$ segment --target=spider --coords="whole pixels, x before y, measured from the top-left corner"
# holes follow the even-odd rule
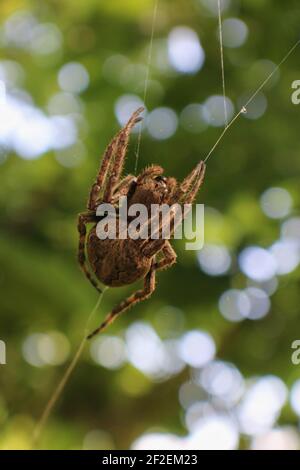
[[[110,203],[117,207],[121,196],[127,196],[128,206],[135,203],[143,204],[148,208],[153,204],[192,204],[203,181],[205,173],[205,165],[202,160],[180,184],[175,178],[162,176],[164,171],[162,167],[156,165],[152,165],[143,170],[139,176],[129,175],[123,178],[122,173],[131,130],[142,118],[143,107],[133,113],[125,127],[118,132],[106,149],[96,180],[91,189],[87,205],[87,211],[79,214],[78,221],[79,240],[78,259],[81,269],[94,287],[101,293],[99,282],[107,286],[114,287],[129,285],[140,279],[144,279],[144,287],[125,299],[110,312],[98,328],[86,338],[90,339],[103,330],[114,321],[116,317],[133,305],[150,297],[155,289],[156,279],[156,272],[171,267],[176,261],[176,254],[169,240],[161,237],[142,239],[99,239],[96,232],[96,226],[100,219],[96,212],[99,205],[103,203]],[[93,224],[92,228],[87,233],[87,224]],[[173,223],[170,239],[175,228]]]

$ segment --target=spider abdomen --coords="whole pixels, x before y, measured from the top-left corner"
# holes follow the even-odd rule
[[[118,287],[131,284],[140,279],[144,278],[149,271],[151,266],[151,259],[141,255],[139,244],[135,240],[127,239],[123,240],[117,239],[110,239],[100,240],[97,236],[95,227],[90,232],[88,237],[87,250],[89,261],[96,277],[105,285],[113,287]]]

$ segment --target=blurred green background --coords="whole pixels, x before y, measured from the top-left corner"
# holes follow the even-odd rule
[[[175,267],[158,275],[158,286],[151,299],[129,311],[102,336],[86,346],[81,360],[47,424],[38,447],[46,449],[122,449],[135,448],[176,449],[299,448],[298,417],[300,413],[300,365],[292,364],[292,343],[299,338],[300,219],[299,210],[299,107],[291,103],[292,83],[299,78],[299,47],[248,107],[248,113],[238,119],[209,160],[206,179],[198,201],[205,204],[205,248],[199,252],[185,250],[183,240],[173,242],[179,258]],[[77,267],[77,214],[83,210],[105,146],[143,99],[153,12],[154,0],[5,0],[0,3],[0,205],[1,215],[0,248],[0,339],[6,343],[6,365],[0,365],[0,446],[4,449],[30,449],[34,426],[81,339],[87,318],[99,297]],[[157,15],[139,163],[139,170],[150,163],[160,163],[168,174],[182,179],[210,149],[223,129],[224,121],[216,0],[159,0]],[[227,112],[231,118],[299,38],[300,10],[297,0],[222,0]],[[95,327],[112,307],[137,287],[108,290],[93,322]],[[134,171],[137,133],[132,138],[125,171]]]

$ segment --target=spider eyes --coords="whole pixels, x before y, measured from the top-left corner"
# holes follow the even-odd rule
[[[163,177],[159,175],[160,176],[155,177],[155,180],[161,182],[165,183],[166,182],[166,178]]]
[[[158,175],[160,176],[155,177],[154,180],[160,183],[161,183],[161,185],[164,189],[165,194],[166,193],[168,192],[167,185],[167,179],[165,177]]]

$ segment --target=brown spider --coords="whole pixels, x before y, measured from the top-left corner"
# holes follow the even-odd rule
[[[78,260],[83,271],[93,286],[101,293],[98,281],[107,286],[115,287],[129,285],[140,279],[144,279],[144,288],[137,291],[113,309],[98,328],[88,336],[89,339],[101,331],[112,322],[120,314],[136,303],[149,298],[155,289],[155,281],[156,271],[170,267],[176,262],[176,254],[168,239],[163,238],[133,239],[111,239],[99,240],[96,231],[96,226],[101,218],[96,215],[97,207],[102,203],[110,203],[117,207],[121,196],[127,196],[128,206],[135,203],[144,204],[148,209],[153,204],[192,204],[203,181],[205,172],[205,165],[202,160],[185,179],[182,183],[178,183],[174,177],[162,177],[164,169],[157,165],[153,165],[147,168],[137,177],[129,175],[121,179],[130,133],[135,124],[142,120],[140,115],[144,108],[139,108],[131,117],[125,127],[118,132],[106,149],[99,172],[91,190],[87,206],[88,211],[79,214],[78,224],[79,240]],[[87,236],[86,225],[90,223],[94,224]],[[85,245],[87,250],[89,265],[86,260]],[[171,236],[176,227],[172,225]],[[160,259],[156,260],[158,254]]]

